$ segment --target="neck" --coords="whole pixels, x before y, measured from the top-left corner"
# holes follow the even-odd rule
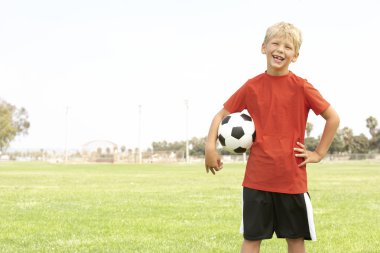
[[[288,74],[289,72],[289,70],[288,69],[282,70],[278,70],[270,68],[268,68],[266,72],[268,75],[275,76],[283,76]]]

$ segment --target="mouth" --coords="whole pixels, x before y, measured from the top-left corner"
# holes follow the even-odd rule
[[[277,55],[276,55],[271,56],[275,59],[273,60],[280,62],[284,60],[285,58],[282,57]]]

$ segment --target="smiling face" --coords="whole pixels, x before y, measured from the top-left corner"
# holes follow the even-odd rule
[[[262,48],[262,54],[266,54],[267,60],[267,73],[270,75],[274,75],[278,76],[282,75],[286,75],[289,71],[288,69],[291,62],[296,62],[298,57],[298,53],[291,38],[285,36],[275,36],[270,39],[265,43],[263,43]]]

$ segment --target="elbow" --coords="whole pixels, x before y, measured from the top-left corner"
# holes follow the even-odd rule
[[[340,122],[340,118],[337,112],[331,107],[329,107],[322,115],[325,119],[328,122],[332,125],[336,127],[336,129],[338,129]]]
[[[338,128],[340,124],[340,118],[338,114],[336,112],[335,115],[334,120],[337,127]]]
[[[339,127],[340,123],[340,118],[341,117],[337,116],[337,121],[336,119],[337,123],[337,127]]]
[[[332,123],[330,123],[333,127],[334,129],[335,127],[335,133],[338,129],[340,124],[340,118],[338,114],[334,115],[334,116],[330,118],[330,122]]]

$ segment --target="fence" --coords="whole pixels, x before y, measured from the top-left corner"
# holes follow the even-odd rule
[[[10,152],[6,154],[1,154],[0,161],[45,161],[55,163],[71,162],[72,163],[102,162],[119,163],[182,163],[187,162],[184,152],[158,152],[146,151],[141,153],[141,161],[139,152],[119,153],[114,159],[108,160],[101,159],[95,160],[89,160],[85,153],[74,150],[69,152],[68,151],[67,159],[63,152],[50,151],[36,152]],[[340,161],[363,160],[367,160],[380,161],[380,153],[357,154],[353,153],[349,154],[329,154],[323,159],[326,161]],[[246,162],[248,156],[244,154],[242,155],[223,155],[222,159],[224,163]],[[204,156],[189,156],[189,162],[193,163],[198,162],[204,162]]]

